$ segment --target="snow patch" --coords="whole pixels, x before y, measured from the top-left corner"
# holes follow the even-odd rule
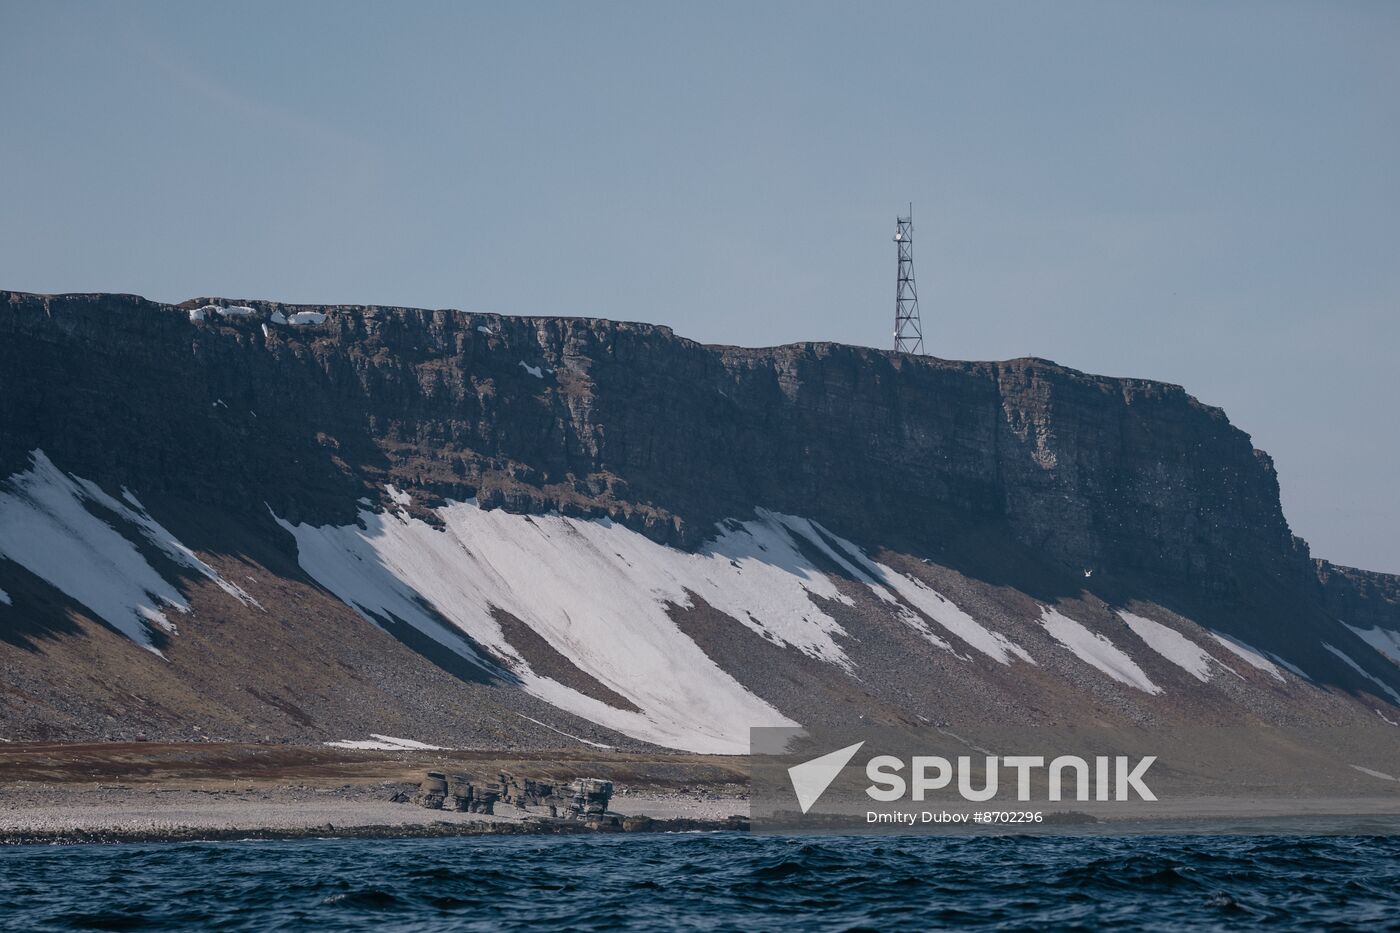
[[[489,327],[482,325],[478,325],[476,328],[477,332],[481,333],[488,336],[494,336],[494,331]]]
[[[1400,782],[1400,779],[1386,773],[1351,763],[1350,767],[1362,773],[1376,778],[1393,782]]]
[[[206,314],[217,310],[212,306],[205,306],[203,307],[189,310],[188,314],[190,322],[203,322],[206,318]]]
[[[257,600],[239,587],[227,581],[166,529],[150,517],[146,509],[130,491],[123,489],[123,499],[135,509],[127,508],[106,494],[101,488],[91,481],[74,477],[74,481],[79,484],[91,500],[116,513],[139,528],[146,539],[177,565],[196,571],[213,582],[226,593],[244,604],[262,608]]]
[[[1041,624],[1054,639],[1080,659],[1119,682],[1153,695],[1162,694],[1162,689],[1153,683],[1132,659],[1105,637],[1092,631],[1081,623],[1068,617],[1049,607],[1042,607]]]
[[[1323,642],[1322,647],[1335,655],[1358,674],[1378,687],[1395,702],[1400,707],[1400,694],[1382,681],[1365,670],[1344,652],[1329,643]]]
[[[794,724],[716,665],[670,618],[672,608],[693,609],[703,602],[772,643],[851,672],[852,664],[841,644],[847,632],[821,608],[820,600],[854,604],[807,556],[804,546],[820,551],[943,649],[954,648],[932,631],[925,617],[1004,665],[1013,657],[1035,663],[1023,649],[984,627],[931,588],[865,556],[860,548],[806,519],[758,509],[754,520],[720,522],[713,537],[692,553],[669,548],[613,522],[484,510],[471,500],[437,508],[440,529],[400,511],[378,513],[363,508],[356,525],[315,527],[278,520],[296,539],[300,564],[309,575],[372,622],[394,619],[406,623],[486,669],[491,666],[469,646],[474,641],[505,661],[526,691],[577,716],[638,739],[698,752],[745,753],[750,726]],[[621,710],[536,673],[503,635],[495,613],[505,611],[529,627],[581,671],[641,710]],[[386,486],[393,501],[406,505],[407,496]]]
[[[930,630],[918,613],[922,614],[972,647],[1002,664],[1009,664],[1010,655],[1035,665],[1029,653],[1002,635],[988,630],[945,597],[922,582],[868,557],[855,544],[832,533],[815,521],[759,510],[759,516],[779,523],[813,545],[855,578],[869,587],[877,598],[895,607],[902,622],[919,631],[936,646],[956,654],[953,646]]]
[[[530,375],[538,379],[543,379],[543,374],[541,368],[537,366],[532,366],[521,360],[518,364]]]
[[[384,487],[390,498],[396,504],[402,506],[407,506],[411,504],[412,500],[411,496],[407,493],[400,490],[392,484],[386,484]]]
[[[1343,623],[1345,627],[1371,646],[1376,651],[1394,663],[1400,666],[1400,632],[1380,628],[1364,629]]]
[[[1170,662],[1181,668],[1201,682],[1206,682],[1211,678],[1213,664],[1225,669],[1229,668],[1194,642],[1173,629],[1157,621],[1119,609],[1117,613],[1134,633],[1154,651]]]
[[[521,718],[547,729],[560,735],[590,746],[603,749],[613,749],[615,746],[605,744],[575,736],[528,716],[517,713]]]
[[[371,738],[367,740],[347,740],[324,742],[328,746],[347,749],[400,751],[429,750],[435,751],[448,750],[444,747],[432,745],[412,740],[377,734],[371,734]]]
[[[779,521],[791,532],[795,532],[854,578],[865,585],[882,601],[894,607],[901,621],[918,631],[934,645],[956,655],[956,651],[952,645],[931,630],[920,615],[905,605],[888,589],[880,583],[867,571],[855,563],[855,546],[829,533],[816,522],[806,519],[761,511],[761,515]],[[852,553],[840,553],[827,539],[842,541],[843,546],[850,548]]]
[[[342,527],[281,524],[296,537],[300,564],[313,578],[370,620],[398,618],[484,667],[461,633],[508,661],[525,690],[573,714],[635,738],[697,752],[746,753],[751,725],[796,725],[717,666],[668,616],[670,607],[692,608],[700,599],[770,641],[847,670],[851,664],[836,640],[846,634],[810,597],[851,603],[804,555],[783,524],[768,516],[720,525],[716,536],[692,554],[666,547],[611,521],[520,515],[454,502],[437,510],[442,531],[406,514],[359,512],[360,524]],[[585,674],[625,698],[642,712],[618,709],[534,672],[505,638],[492,613],[506,611],[532,629]]]
[[[273,324],[286,325],[288,322],[286,316],[279,310],[274,310],[271,315],[270,319]]]
[[[1031,664],[1036,663],[1029,653],[1004,635],[990,630],[974,620],[970,615],[942,595],[917,579],[892,569],[883,564],[866,559],[866,564],[879,572],[879,579],[894,590],[900,598],[981,653],[1004,665],[1009,665],[1012,656]]]
[[[255,316],[258,312],[254,308],[244,305],[234,305],[223,307],[216,307],[215,309],[220,316],[236,318],[247,318]]]
[[[287,317],[287,323],[293,326],[307,325],[324,323],[327,318],[327,314],[319,312],[305,311],[296,312]]]
[[[1271,653],[1267,655],[1274,663],[1281,666],[1286,670],[1303,680],[1311,681],[1312,677],[1299,667],[1292,663],[1287,661],[1276,654]]]
[[[265,339],[271,339],[272,331],[267,323],[264,323],[260,325],[261,327],[261,331]]]
[[[1265,657],[1263,653],[1232,637],[1212,631],[1211,637],[1229,651],[1256,669],[1263,671],[1282,683],[1286,680],[1278,667]]]
[[[9,606],[13,605],[12,600],[8,593],[4,590],[0,588],[0,604]]]
[[[204,575],[240,601],[257,605],[243,590],[229,583],[148,515],[133,495],[124,496],[125,502],[110,497],[94,483],[63,473],[39,450],[31,451],[31,468],[0,483],[0,554],[56,587],[121,633],[158,655],[152,639],[152,626],[174,634],[176,629],[163,610],[185,613],[190,609],[182,594],[150,565],[133,541],[94,513],[93,508],[108,510],[176,564]]]

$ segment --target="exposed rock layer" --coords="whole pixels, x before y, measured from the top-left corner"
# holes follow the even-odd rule
[[[653,325],[566,318],[520,318],[398,308],[294,307],[251,301],[258,312],[314,310],[329,314],[325,323],[293,327],[214,315],[198,323],[180,308],[120,295],[44,296],[10,293],[0,312],[0,467],[13,473],[36,446],[84,476],[255,511],[266,505],[292,519],[348,521],[347,504],[388,482],[433,497],[468,498],[517,510],[610,515],[660,540],[691,547],[708,534],[714,522],[762,506],[815,517],[851,535],[936,547],[950,528],[997,523],[1016,540],[1058,563],[1088,570],[1135,569],[1230,594],[1245,568],[1300,580],[1312,571],[1282,516],[1273,464],[1219,411],[1164,383],[1087,375],[1037,359],[971,364],[824,343],[755,349],[701,346]]]
[[[1347,706],[1327,689],[1386,702],[1400,674],[1344,626],[1400,630],[1400,578],[1314,562],[1283,520],[1272,463],[1223,414],[1165,383],[1091,376],[1036,359],[971,364],[821,343],[758,349],[701,346],[653,325],[392,308],[308,307],[249,301],[246,317],[194,312],[217,299],[167,306],[131,296],[0,294],[0,483],[29,467],[31,450],[118,497],[126,486],[182,541],[261,602],[250,608],[187,573],[179,580],[195,611],[161,660],[98,625],[69,597],[0,558],[0,663],[0,733],[52,738],[148,732],[174,738],[205,728],[222,737],[341,738],[384,732],[445,743],[628,742],[520,692],[509,669],[476,669],[401,619],[374,615],[380,633],[307,573],[287,526],[355,525],[364,510],[394,510],[440,525],[442,501],[476,499],[486,508],[610,517],[662,543],[691,549],[715,534],[715,523],[768,509],[821,522],[1030,650],[1036,659],[1005,667],[956,644],[935,647],[855,574],[808,548],[847,600],[817,600],[841,625],[855,675],[786,648],[701,598],[668,610],[681,631],[748,690],[806,724],[819,717],[928,722],[956,715],[1012,716],[1038,722],[1084,715],[1143,723],[1161,717],[1377,715],[1375,707]],[[1149,651],[1116,612],[1128,606],[1222,654],[1222,631],[1290,665],[1288,702],[1278,702],[1285,676],[1268,661],[1236,666],[1206,686]],[[1164,693],[1134,691],[1073,656],[1035,621],[1057,605],[1136,658]],[[621,710],[632,702],[583,672],[521,619],[497,612],[496,625],[530,669]]]

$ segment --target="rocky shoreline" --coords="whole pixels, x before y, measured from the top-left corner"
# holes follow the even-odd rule
[[[145,843],[322,838],[424,838],[469,836],[748,831],[747,800],[732,798],[702,800],[679,794],[645,794],[626,797],[600,818],[588,820],[557,818],[509,805],[498,806],[494,814],[430,810],[389,799],[402,791],[392,785],[383,787],[324,790],[289,789],[242,792],[128,788],[36,786],[0,789],[0,845]]]
[[[0,846],[37,845],[73,845],[188,842],[263,841],[306,839],[362,839],[437,838],[463,836],[540,835],[582,835],[604,833],[650,833],[747,832],[750,827],[748,818],[736,815],[722,820],[677,818],[671,819],[629,818],[613,823],[585,823],[565,820],[531,819],[518,822],[493,822],[378,825],[308,827],[296,829],[224,829],[184,827],[161,830],[126,830],[116,826],[89,830],[21,831],[0,831]]]

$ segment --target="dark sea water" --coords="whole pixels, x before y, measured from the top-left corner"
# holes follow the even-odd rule
[[[796,839],[742,834],[355,840],[0,848],[0,927],[17,930],[498,930],[502,929],[581,930],[895,930],[969,926],[997,929],[1095,928],[1173,930],[1239,929],[1262,925],[1277,929],[1400,930],[1400,840],[1395,837],[1233,837],[1033,838],[825,837]]]

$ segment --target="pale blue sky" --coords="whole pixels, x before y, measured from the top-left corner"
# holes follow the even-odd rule
[[[755,346],[817,338],[886,347],[892,325],[895,211],[916,202],[916,266],[930,351],[951,358],[1047,357],[1084,370],[1175,381],[1228,415],[1277,459],[1288,517],[1320,557],[1400,572],[1400,365],[1400,2],[651,3],[92,3],[0,1],[0,289],[130,291],[170,301],[203,294],[608,317],[664,323],[697,340]]]

